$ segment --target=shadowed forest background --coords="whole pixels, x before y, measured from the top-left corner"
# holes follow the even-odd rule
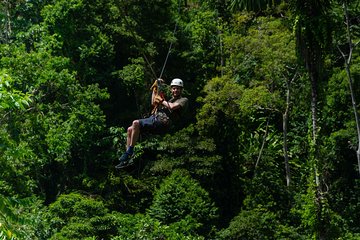
[[[358,106],[360,98],[360,3],[356,0],[249,0],[2,0],[0,7],[0,240],[17,239],[100,239],[122,240],[129,239],[199,239],[360,239],[360,126]],[[184,94],[190,103],[186,118],[166,135],[143,135],[135,149],[134,165],[122,171],[114,168],[126,145],[126,130],[132,121],[150,114],[150,85],[160,76],[168,85],[173,77],[184,80]]]

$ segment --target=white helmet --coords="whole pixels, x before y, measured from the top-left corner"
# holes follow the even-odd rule
[[[182,80],[178,78],[174,78],[171,82],[170,86],[176,86],[183,87],[183,81]]]

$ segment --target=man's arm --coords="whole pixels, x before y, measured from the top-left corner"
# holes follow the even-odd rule
[[[166,107],[170,110],[172,111],[177,109],[181,107],[181,104],[177,102],[172,103],[164,100],[164,101],[161,102],[162,105]]]
[[[188,99],[183,97],[182,99],[181,97],[181,99],[174,102],[169,102],[165,100],[161,102],[162,105],[166,107],[171,111],[181,108],[181,107],[186,108],[188,100]]]

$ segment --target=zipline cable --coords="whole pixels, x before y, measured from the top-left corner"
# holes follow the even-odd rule
[[[168,49],[168,51],[163,65],[159,78],[161,79],[166,65],[172,48],[173,42],[172,40]],[[178,21],[176,20],[173,32],[173,33],[174,38],[177,30],[178,22]],[[181,10],[180,6],[181,0],[179,0],[178,3],[178,15],[180,14],[180,10]]]
[[[132,28],[130,28],[130,24],[128,20],[127,19],[128,13],[127,15],[126,11],[124,3],[122,8],[122,6],[119,6],[120,10],[123,12],[124,18],[123,18],[127,27],[129,28],[131,34],[135,41],[136,46],[140,49],[141,49],[141,47],[137,38]],[[147,57],[143,51],[141,51],[142,54],[152,73],[154,78],[157,79],[156,74],[151,65],[150,62]]]
[[[170,43],[162,69],[159,77],[157,77],[155,72],[151,64],[146,55],[142,49],[137,37],[136,37],[134,28],[133,27],[129,22],[127,18],[128,17],[126,5],[123,1],[119,1],[119,5],[118,6],[124,17],[123,17],[125,24],[125,25],[129,30],[133,38],[138,49],[140,49],[143,57],[150,69],[153,76],[156,80],[158,83],[158,91],[162,84],[164,84],[161,78],[165,70],[166,65],[168,61],[169,56],[171,52],[174,41],[171,40]],[[175,25],[172,34],[174,38],[178,27],[178,21],[176,18],[175,23]],[[178,7],[177,12],[179,17],[181,10],[181,0],[178,0]],[[138,104],[136,100],[136,104],[139,111],[139,116],[141,116],[141,113],[139,109],[140,109]],[[154,110],[156,112],[157,107],[156,105],[152,111],[153,114]],[[160,91],[155,94],[158,95],[160,94]]]
[[[159,77],[161,80],[162,76],[162,75],[164,71],[166,64],[168,60],[168,58],[170,54],[173,42],[171,42],[166,56],[161,72]],[[177,29],[177,24],[176,22],[175,27],[173,33],[174,37]]]
[[[157,79],[161,79],[162,76],[164,72],[172,47],[173,43],[173,41],[171,41],[167,53],[161,72],[159,77],[157,77],[155,72],[151,64],[146,55],[142,50],[143,59],[144,58],[152,73],[154,78]],[[119,6],[119,7],[122,12],[123,10],[124,20],[126,25],[130,30],[130,32],[135,41],[135,43],[140,50],[141,48],[138,40],[136,37],[134,32],[132,28],[128,27],[130,26],[130,24],[127,19],[128,14],[126,12],[125,5],[123,4],[121,4],[125,7]],[[175,36],[177,30],[178,24],[177,20],[175,23],[175,26],[173,32],[173,36]],[[179,0],[178,3],[178,14],[180,13],[181,9],[181,0]]]

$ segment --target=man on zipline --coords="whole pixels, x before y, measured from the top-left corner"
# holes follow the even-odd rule
[[[176,78],[171,81],[171,93],[172,97],[167,102],[164,98],[162,94],[159,94],[159,88],[162,80],[156,80],[151,88],[152,92],[151,104],[155,107],[154,108],[150,117],[142,119],[134,120],[131,125],[127,130],[127,142],[126,151],[120,158],[120,163],[115,167],[118,169],[126,167],[132,163],[131,158],[134,153],[134,147],[139,137],[140,133],[144,132],[157,133],[162,133],[166,132],[169,128],[172,122],[177,121],[181,119],[183,113],[187,109],[188,101],[187,97],[182,97],[183,86],[183,82],[180,78]]]

